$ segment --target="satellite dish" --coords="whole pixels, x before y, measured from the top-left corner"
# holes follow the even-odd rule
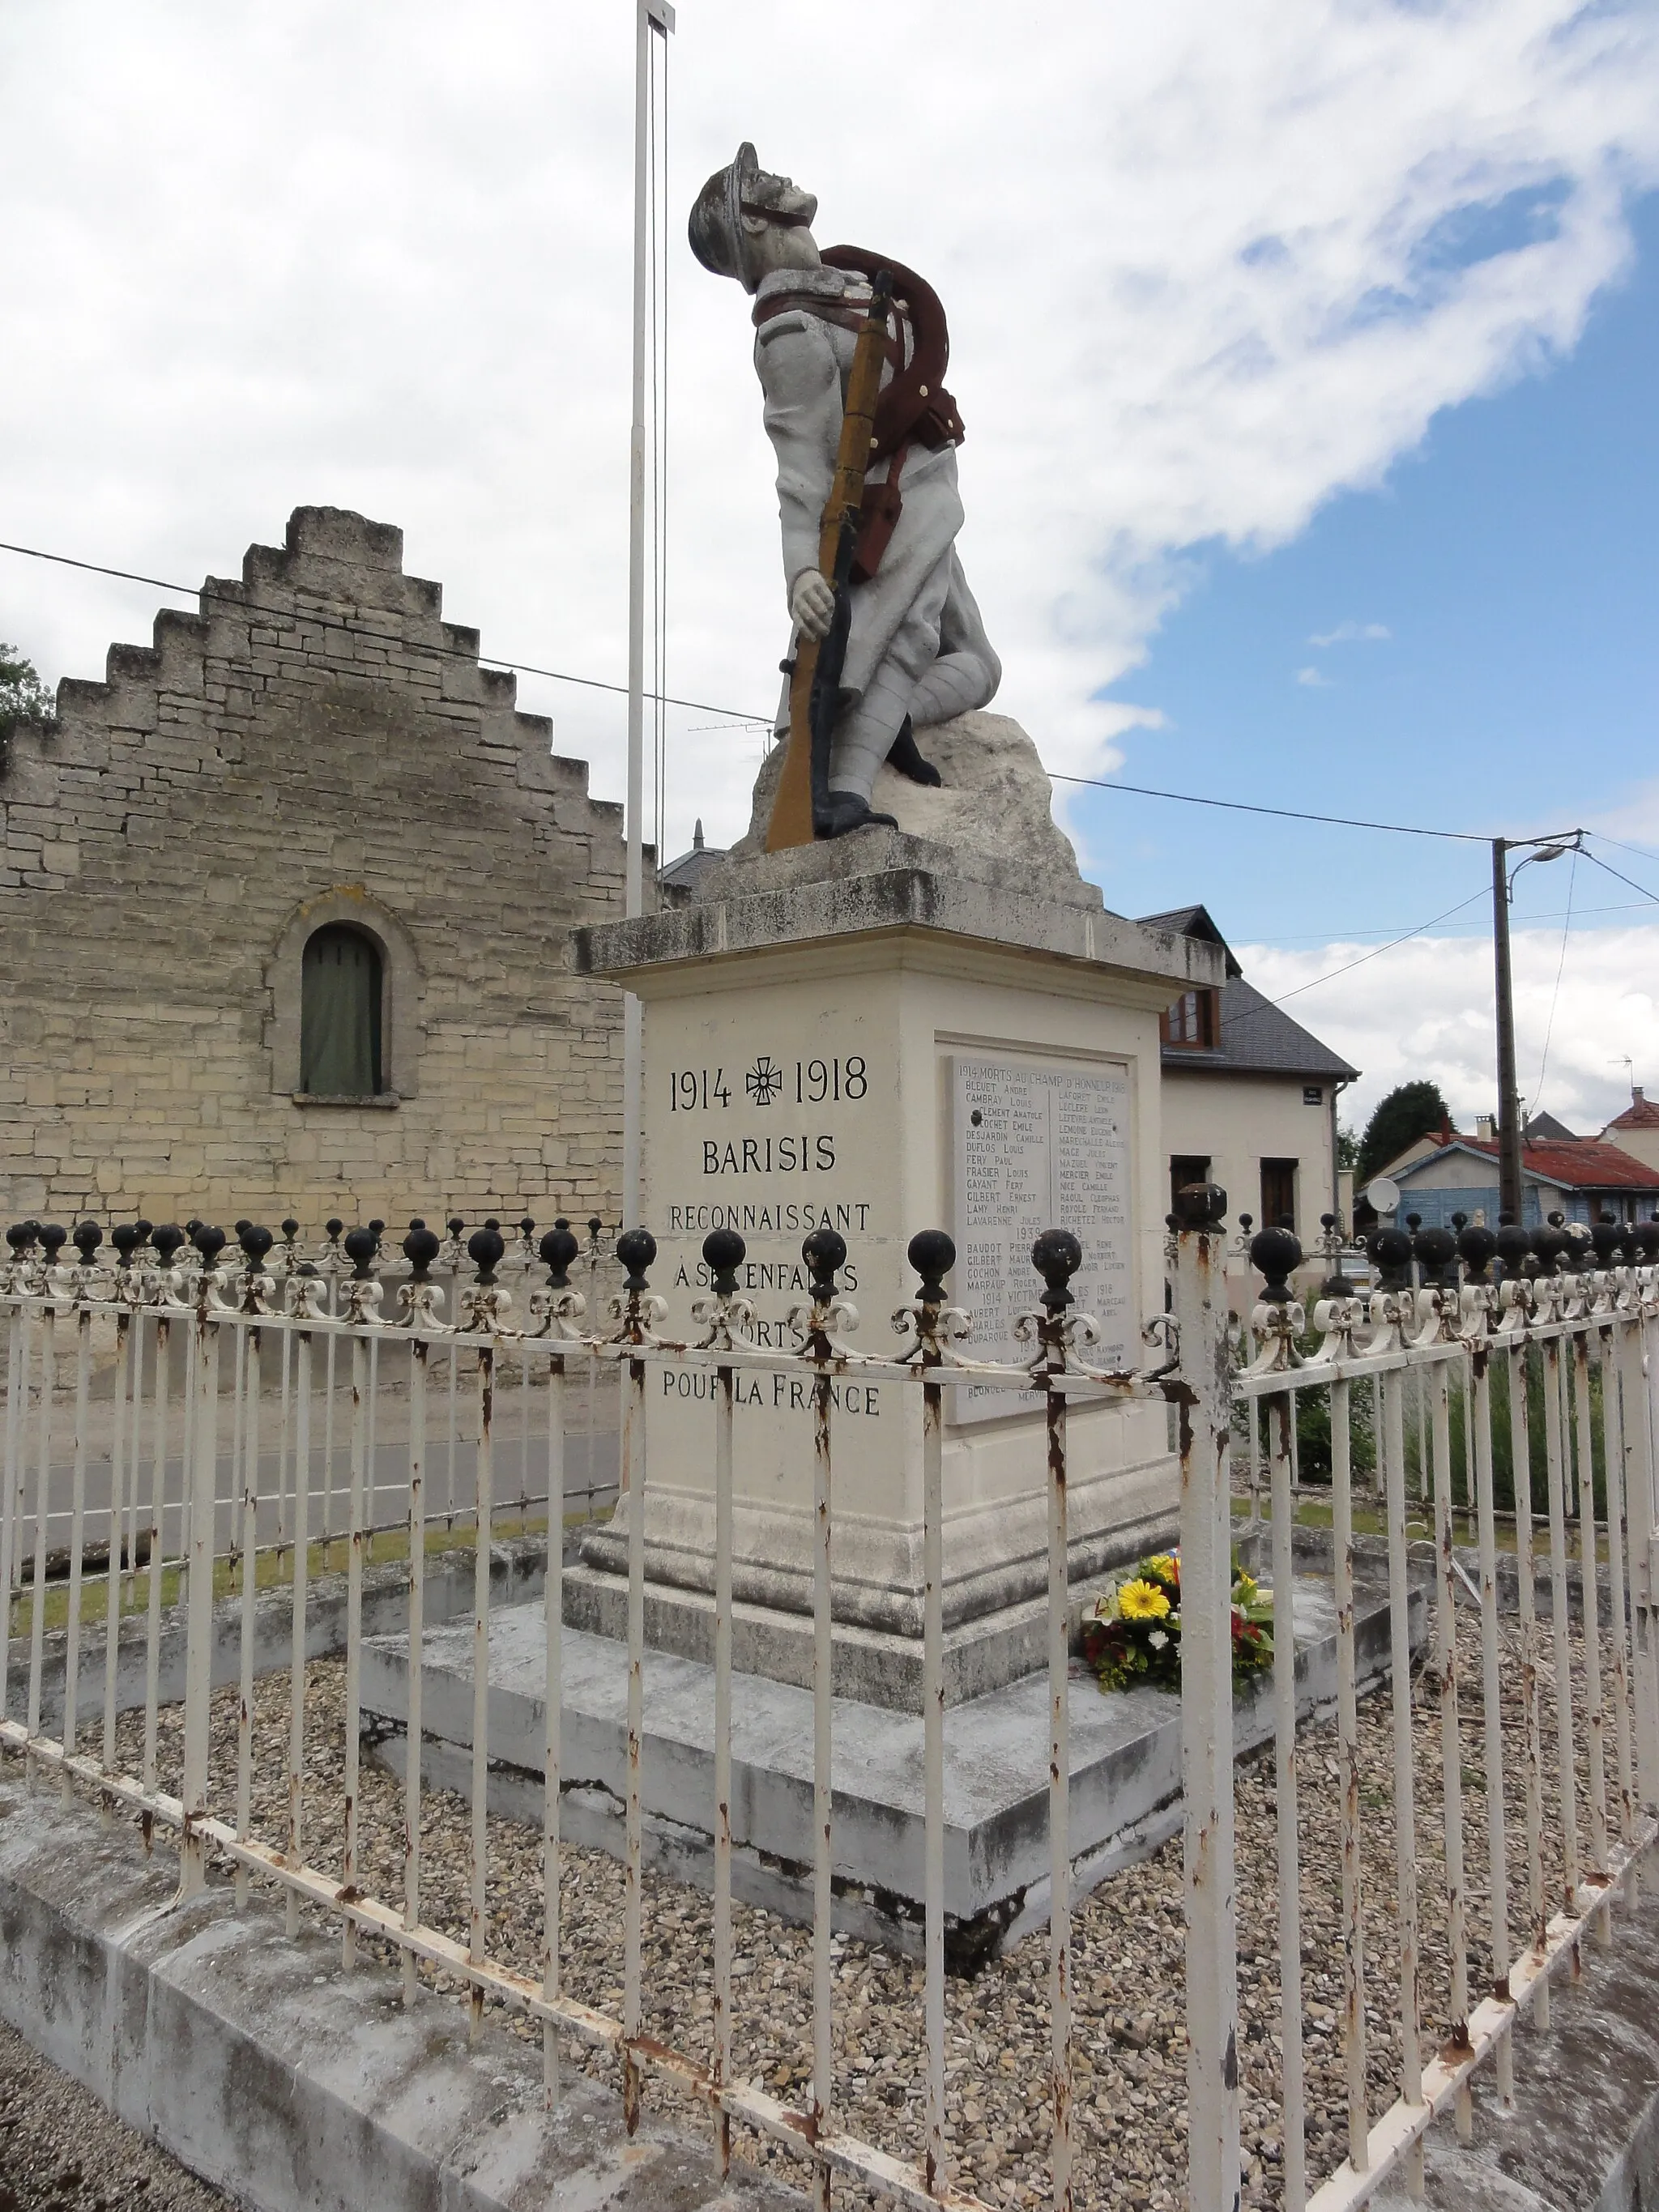
[[[1390,1214],[1397,1212],[1401,1195],[1398,1184],[1391,1178],[1383,1176],[1374,1178],[1364,1193],[1365,1200],[1379,1215]]]

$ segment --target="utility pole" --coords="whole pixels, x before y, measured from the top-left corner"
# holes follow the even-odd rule
[[[643,913],[642,850],[646,539],[646,437],[645,405],[650,270],[648,262],[650,91],[650,40],[654,33],[666,39],[673,27],[674,11],[668,0],[636,0],[632,391],[629,483],[630,510],[626,815],[625,916],[632,920]],[[642,1009],[635,994],[623,994],[623,1132],[621,1206],[623,1228],[640,1226],[641,1203],[642,1095]]]
[[[1494,962],[1498,1103],[1499,1212],[1518,1224],[1522,1218],[1522,1152],[1521,1105],[1517,1084],[1514,1026],[1507,857],[1509,842],[1500,837],[1492,841]]]
[[[1510,908],[1513,878],[1507,861],[1510,851],[1526,851],[1512,874],[1530,863],[1553,860],[1580,848],[1585,832],[1577,830],[1541,838],[1492,841],[1493,929],[1498,1102],[1499,1212],[1520,1224],[1522,1215],[1522,1107],[1516,1073],[1510,945]]]

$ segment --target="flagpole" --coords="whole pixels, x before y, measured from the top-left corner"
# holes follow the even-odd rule
[[[647,159],[650,0],[636,0],[632,391],[629,464],[630,532],[629,536],[625,915],[631,919],[643,913],[642,842],[645,618],[645,406],[647,299]],[[623,994],[623,1123],[621,1208],[623,1228],[639,1226],[641,1202],[642,1024],[641,1002],[633,993]]]

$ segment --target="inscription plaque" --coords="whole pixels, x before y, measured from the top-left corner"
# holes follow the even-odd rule
[[[1036,1305],[1042,1285],[1030,1262],[1031,1244],[1045,1228],[1066,1228],[1083,1246],[1083,1263],[1070,1284],[1075,1304],[1099,1322],[1102,1340],[1089,1358],[1107,1367],[1129,1366],[1136,1342],[1131,1232],[1130,1084],[1126,1072],[1110,1064],[1039,1063],[958,1054],[951,1060],[957,1301],[973,1316],[973,1333],[962,1349],[969,1356],[1010,1362],[1031,1356],[1014,1336],[1014,1316]],[[1039,1399],[964,1382],[954,1389],[953,1418],[958,1422],[990,1419],[1036,1407]]]

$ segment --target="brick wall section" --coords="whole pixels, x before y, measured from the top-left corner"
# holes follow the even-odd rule
[[[282,549],[252,547],[239,583],[208,580],[198,615],[160,614],[152,649],[112,647],[105,683],[64,681],[55,734],[17,736],[0,771],[0,1207],[4,1216],[146,1213],[155,1219],[294,1212],[305,1222],[445,1211],[615,1215],[620,1162],[620,996],[566,972],[563,945],[570,924],[623,911],[623,810],[588,797],[586,763],[550,756],[550,723],[515,711],[515,678],[477,665],[478,633],[442,621],[439,586],[403,574],[401,532],[336,509],[300,508]],[[304,937],[303,909],[331,894],[391,917],[417,980],[392,1006],[394,1079],[413,1091],[392,1109],[299,1105],[276,1087],[282,1066],[281,945]]]

